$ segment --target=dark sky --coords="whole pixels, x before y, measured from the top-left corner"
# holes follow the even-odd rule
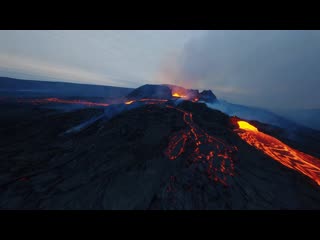
[[[171,83],[180,85],[190,88],[211,89],[220,98],[236,103],[273,109],[280,108],[320,108],[320,100],[318,93],[320,86],[320,31],[135,31],[0,31],[0,75],[5,76],[30,79],[63,81],[132,87],[136,87],[148,83]]]

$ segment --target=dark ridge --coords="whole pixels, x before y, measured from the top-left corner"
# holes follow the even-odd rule
[[[57,97],[72,97],[76,96],[83,97],[98,97],[103,98],[108,97],[116,98],[123,97],[134,89],[129,88],[115,87],[111,86],[107,86],[88,84],[84,84],[61,82],[40,81],[34,80],[24,80],[5,77],[0,77],[0,96],[9,96],[30,97],[41,96],[48,97],[52,96]]]
[[[140,99],[144,98],[163,99],[169,99],[172,97],[172,93],[170,88],[168,86],[162,85],[151,85],[147,84],[137,88],[127,95],[127,99]]]
[[[211,90],[205,90],[200,93],[200,97],[199,100],[205,101],[211,103],[217,100],[216,96],[215,96]]]

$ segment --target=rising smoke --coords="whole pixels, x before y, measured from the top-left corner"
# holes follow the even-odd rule
[[[187,88],[210,89],[216,94],[218,98],[245,105],[261,107],[273,110],[277,108],[320,108],[320,100],[318,96],[320,69],[318,65],[320,54],[320,31],[210,31],[203,37],[195,40],[186,45],[182,53],[176,56],[176,61],[171,60],[164,68],[163,78],[173,83]]]

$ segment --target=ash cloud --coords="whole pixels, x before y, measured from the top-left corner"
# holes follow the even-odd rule
[[[272,110],[280,108],[286,109],[291,108],[320,108],[320,99],[318,95],[320,71],[320,31],[210,31],[202,37],[188,43],[177,59],[176,63],[165,67],[165,76],[170,78],[170,82],[191,85],[200,89],[212,89],[218,98],[241,104],[266,108]]]

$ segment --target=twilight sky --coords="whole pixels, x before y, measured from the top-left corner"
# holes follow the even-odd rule
[[[74,82],[129,87],[136,87],[148,83],[172,83],[190,88],[203,89],[210,89],[220,98],[236,103],[273,109],[280,108],[320,108],[320,100],[318,93],[320,86],[320,31],[150,31],[131,31],[6,31],[2,30],[0,34],[0,76],[4,76],[27,79]]]

